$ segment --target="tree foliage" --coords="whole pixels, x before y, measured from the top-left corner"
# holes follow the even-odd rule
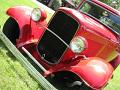
[[[120,1],[120,0],[100,0],[100,1],[109,5],[116,9],[120,10],[120,3],[119,5]],[[64,0],[53,0],[53,1],[50,7],[54,9],[55,10],[59,8],[61,5],[62,7],[62,2],[66,1]],[[72,0],[70,1],[74,1],[73,2],[75,5],[76,6],[82,1],[80,0]]]
[[[57,10],[62,4],[62,0],[54,0],[51,5],[50,7],[55,10]]]
[[[116,9],[120,10],[120,0],[100,0],[100,1],[109,5]],[[77,6],[79,4],[81,0],[72,0]]]

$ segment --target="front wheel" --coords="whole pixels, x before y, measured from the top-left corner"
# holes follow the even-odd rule
[[[63,73],[58,73],[54,75],[50,76],[46,79],[48,79],[48,81],[51,81],[49,82],[59,90],[93,90],[85,84],[78,76],[72,73],[68,72],[61,72]]]

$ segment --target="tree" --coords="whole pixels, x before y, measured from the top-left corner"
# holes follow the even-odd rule
[[[55,10],[56,10],[62,5],[62,1],[60,0],[51,0],[49,4],[48,5],[49,7]]]
[[[119,5],[120,1],[120,0],[100,0],[103,2],[107,4],[116,9],[120,10],[120,3]]]

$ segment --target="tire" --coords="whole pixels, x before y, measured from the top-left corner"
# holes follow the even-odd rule
[[[19,27],[17,23],[14,19],[10,17],[11,18],[7,18],[9,19],[5,22],[3,29],[3,32],[9,39],[15,46],[16,44],[16,39],[20,38],[19,37],[19,30],[20,32]]]
[[[93,90],[85,84],[78,76],[72,73],[68,72],[63,72],[65,73],[60,73],[56,74],[53,76],[54,75],[47,77],[47,79],[48,81],[59,90]]]

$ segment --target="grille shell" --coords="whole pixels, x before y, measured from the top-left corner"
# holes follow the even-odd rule
[[[46,30],[38,44],[38,51],[41,56],[44,56],[44,60],[50,63],[57,63],[60,59],[63,54],[67,48],[67,46],[60,40],[54,35],[50,32]],[[58,11],[54,16],[50,22],[48,28],[54,32],[56,34],[62,39],[69,45],[79,26],[78,22],[70,16],[65,13],[61,11]]]

